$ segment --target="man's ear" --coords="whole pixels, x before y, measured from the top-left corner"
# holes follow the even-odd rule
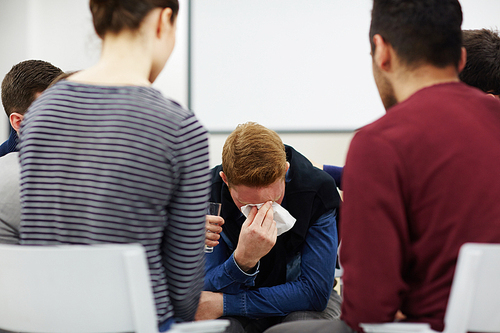
[[[221,172],[219,174],[225,184],[229,187],[229,186],[226,175],[225,175],[223,171],[219,171]]]
[[[24,115],[21,114],[16,112],[12,112],[9,117],[10,123],[13,129],[17,132],[19,132],[22,120],[24,119]]]
[[[464,68],[466,64],[467,56],[467,52],[464,46],[463,48],[462,46],[461,51],[461,56],[458,65],[458,73],[460,73]]]
[[[373,60],[375,64],[379,68],[384,71],[391,71],[392,61],[393,56],[392,47],[385,41],[381,35],[377,34],[373,36],[373,41],[375,48],[373,56]]]

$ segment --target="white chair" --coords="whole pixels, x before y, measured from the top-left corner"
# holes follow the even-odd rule
[[[90,333],[123,332],[154,333],[158,332],[156,313],[145,252],[140,244],[111,244],[79,246],[75,245],[47,246],[0,245],[0,329],[17,332],[45,332],[58,333],[83,332]],[[225,322],[215,321],[210,327],[219,329],[206,332],[222,332]],[[182,326],[191,324],[178,324],[173,332],[186,332]]]
[[[500,244],[489,244],[467,243],[461,247],[459,254],[449,299],[444,320],[445,326],[443,333],[490,332],[500,332]],[[384,323],[382,324],[359,324],[367,332],[380,333],[385,332],[390,333],[423,332],[427,333],[434,332],[428,324],[414,323]]]
[[[337,269],[336,267],[335,272],[335,277],[338,281],[339,285],[340,296],[343,297],[343,269],[340,265],[340,268]]]

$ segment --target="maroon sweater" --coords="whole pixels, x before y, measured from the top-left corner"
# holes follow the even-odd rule
[[[436,330],[443,330],[443,321],[459,249],[464,242],[500,242],[500,101],[462,83],[446,83],[425,88],[388,110],[386,115],[360,130],[353,139],[348,153],[343,179],[345,203],[342,210],[340,259],[344,269],[344,300],[342,308],[342,319],[355,330],[360,330],[358,323],[390,322],[399,308],[411,322],[427,322]]]

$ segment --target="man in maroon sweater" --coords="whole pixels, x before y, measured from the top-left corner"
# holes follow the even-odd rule
[[[341,322],[306,322],[277,326],[268,332],[344,332],[361,331],[359,323],[393,322],[399,309],[408,322],[427,322],[436,330],[444,330],[443,321],[460,246],[467,242],[500,242],[500,101],[460,82],[457,75],[465,64],[466,54],[461,45],[461,29],[462,13],[458,0],[374,0],[370,32],[374,77],[387,114],[359,131],[353,139],[348,153],[343,179],[345,201],[342,210],[340,259],[344,269],[344,290]]]

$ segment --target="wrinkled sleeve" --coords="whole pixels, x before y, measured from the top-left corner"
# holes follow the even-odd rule
[[[258,264],[254,272],[251,274],[244,272],[237,264],[232,253],[231,254],[226,243],[226,236],[222,233],[218,245],[214,248],[214,252],[206,254],[206,266],[205,285],[204,290],[216,292],[221,292],[229,294],[235,294],[244,289],[254,286],[256,277],[259,272],[260,261]]]
[[[209,189],[208,144],[206,131],[194,116],[183,121],[182,126],[178,134],[178,149],[176,153],[178,182],[167,211],[168,219],[163,241],[164,251],[163,262],[166,272],[169,296],[175,317],[187,321],[193,320],[197,309],[200,296],[203,287],[204,261],[205,215]]]
[[[359,323],[389,322],[394,320],[395,313],[399,309],[402,295],[407,289],[402,277],[403,265],[406,245],[409,241],[402,182],[404,167],[397,152],[389,142],[373,133],[361,130],[352,140],[343,174],[344,200],[340,229],[342,234],[342,243],[340,249],[340,261],[344,270],[343,281],[344,285],[343,294],[342,319],[355,330],[360,331]]]

